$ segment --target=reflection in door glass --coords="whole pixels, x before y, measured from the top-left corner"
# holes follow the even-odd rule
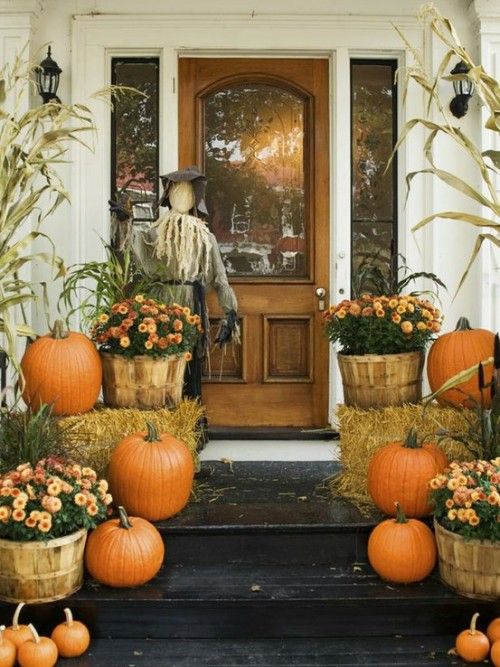
[[[204,167],[207,178],[207,201],[212,229],[217,237],[228,274],[235,276],[283,276],[302,277],[307,275],[304,161],[304,101],[292,92],[266,84],[232,84],[204,98]]]

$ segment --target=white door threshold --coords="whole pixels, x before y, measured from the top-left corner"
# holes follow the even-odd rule
[[[317,440],[220,440],[212,439],[200,453],[200,461],[206,461],[226,459],[233,461],[326,461],[338,460],[339,454],[338,442],[333,440],[325,441]]]

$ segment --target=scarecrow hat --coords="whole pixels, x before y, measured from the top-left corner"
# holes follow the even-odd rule
[[[164,190],[159,206],[170,206],[168,191],[169,187],[172,182],[178,183],[188,181],[192,182],[195,196],[195,207],[198,212],[208,216],[208,212],[204,199],[206,183],[206,178],[196,166],[192,166],[176,171],[163,176],[160,176]]]

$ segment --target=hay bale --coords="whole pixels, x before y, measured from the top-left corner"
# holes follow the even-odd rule
[[[86,464],[92,467],[101,475],[105,474],[113,449],[120,440],[133,433],[145,430],[146,421],[150,421],[157,425],[159,432],[168,432],[186,444],[195,459],[200,432],[198,428],[200,419],[204,413],[204,409],[196,401],[185,399],[174,409],[141,410],[133,408],[117,409],[99,406],[88,413],[61,418],[59,423],[68,435],[68,439],[84,458]]]
[[[416,426],[421,434],[427,434],[427,440],[437,442],[439,438],[434,434],[441,429],[457,432],[469,430],[469,421],[476,417],[473,411],[442,407],[431,405],[424,411],[422,405],[411,405],[407,405],[365,410],[343,405],[338,406],[337,417],[340,435],[339,447],[342,470],[330,483],[333,493],[347,498],[353,502],[363,511],[370,511],[374,506],[367,491],[367,474],[369,462],[376,451],[388,442],[403,440],[411,426]],[[440,446],[446,453],[450,460],[470,460],[474,458],[471,452],[462,444],[449,438],[439,441]]]

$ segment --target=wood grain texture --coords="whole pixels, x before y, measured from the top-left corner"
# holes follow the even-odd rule
[[[206,94],[232,82],[266,82],[294,91],[305,100],[305,130],[306,236],[309,240],[309,254],[307,260],[307,276],[299,279],[278,277],[236,278],[230,280],[238,299],[239,313],[246,319],[242,353],[245,366],[245,384],[223,376],[216,382],[214,372],[210,382],[204,383],[203,396],[210,425],[245,426],[324,426],[328,421],[328,341],[323,334],[315,290],[316,286],[329,287],[329,64],[326,59],[198,58],[180,58],[179,66],[179,167],[196,163],[203,165],[203,99]],[[300,340],[311,348],[301,350],[299,358],[308,360],[311,379],[297,381],[297,373],[291,373],[288,382],[284,375],[282,362],[272,381],[266,381],[263,316],[271,315],[310,319],[314,341],[305,336]],[[222,316],[212,293],[207,299],[212,318]],[[287,349],[275,351],[274,360],[282,359]]]
[[[312,317],[307,315],[301,316],[289,316],[283,315],[269,316],[264,315],[263,319],[264,327],[263,382],[313,382],[313,358],[314,334],[313,329],[314,323]]]

